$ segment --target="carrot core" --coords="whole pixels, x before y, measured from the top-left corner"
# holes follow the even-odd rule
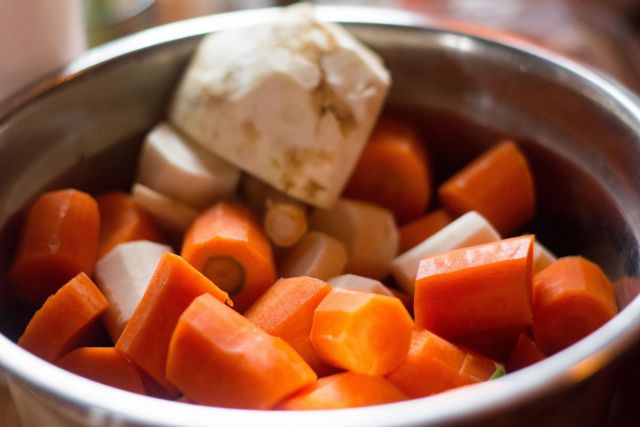
[[[245,279],[245,272],[243,266],[235,260],[226,256],[216,256],[208,258],[201,272],[220,288],[232,296],[238,293],[242,290]]]

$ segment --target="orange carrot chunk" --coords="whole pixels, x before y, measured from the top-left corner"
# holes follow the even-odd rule
[[[107,308],[107,300],[86,274],[80,273],[63,286],[53,295],[48,298],[44,304],[34,315],[28,324],[25,331],[18,341],[19,345],[34,354],[50,362],[54,361],[82,343],[86,339],[91,336],[100,316]]]
[[[35,307],[39,306],[51,295],[80,272],[91,275],[95,263],[99,239],[100,221],[97,203],[89,194],[72,189],[68,189],[43,193],[30,208],[20,234],[17,250],[9,275],[15,294],[22,300]]]
[[[246,318],[271,335],[281,338],[294,348],[320,377],[335,370],[319,360],[316,355],[309,338],[314,312],[318,305],[331,289],[331,285],[319,279],[303,276],[279,280],[260,297],[244,314]]]
[[[366,375],[353,372],[344,372],[321,378],[315,383],[281,402],[275,409],[284,410],[315,410],[348,408],[359,407],[391,403],[408,399],[408,397],[383,377]]]
[[[507,234],[523,225],[533,217],[535,208],[535,196],[533,179],[525,158],[514,142],[510,141],[503,141],[476,159],[444,183],[438,190],[438,197],[443,207],[452,214],[457,216],[469,211],[474,210],[486,217],[493,226],[502,234]]]
[[[137,367],[122,353],[113,347],[82,347],[72,351],[56,361],[55,364],[59,367],[97,382],[128,391],[141,394],[145,394],[141,373]]]
[[[390,374],[386,378],[399,389],[410,397],[415,398],[428,396],[458,387],[472,384],[490,379],[493,374],[500,365],[493,361],[478,354],[473,354],[426,330],[413,330],[410,350],[404,363]]]
[[[508,372],[513,372],[538,362],[546,358],[545,354],[541,351],[537,344],[525,334],[520,334],[517,342],[512,351],[506,366]]]
[[[224,202],[220,202],[198,216],[187,232],[183,243],[182,256],[192,265],[230,295],[233,299],[235,308],[241,313],[252,304],[276,279],[276,271],[271,246],[261,227],[249,210],[241,206]]]
[[[484,381],[491,379],[498,369],[504,370],[504,367],[500,364],[489,358],[488,358],[481,354],[469,350],[465,350],[466,352],[464,360],[459,372],[458,375],[459,380],[464,384],[471,384]]]
[[[402,223],[415,219],[425,211],[431,197],[431,184],[430,169],[427,154],[416,129],[407,122],[388,118],[384,118],[379,121],[362,153],[345,190],[345,196],[374,202],[392,211],[398,222]]]
[[[456,344],[482,354],[495,360],[502,362],[507,361],[520,335],[525,332],[529,332],[531,329],[530,325],[519,325],[515,326],[511,326],[478,333],[470,334],[454,338]]]
[[[553,354],[571,345],[594,331],[605,323],[617,313],[617,306],[613,286],[599,267],[595,264],[581,257],[566,257],[560,259],[534,276],[533,285],[533,330],[536,342],[545,354]]]
[[[446,211],[442,209],[438,209],[429,213],[401,226],[398,230],[399,238],[399,253],[403,253],[414,247],[452,222],[454,218]]]
[[[98,258],[100,258],[118,244],[136,240],[147,240],[166,244],[166,239],[160,229],[146,212],[135,203],[130,195],[120,191],[111,191],[100,195],[96,197],[100,215],[100,241],[98,249]]]
[[[447,339],[504,328],[531,325],[532,317],[530,297],[532,274],[532,252],[534,239],[532,235],[523,236],[455,250],[423,259],[420,263],[415,284],[414,309],[416,326],[427,329]]]
[[[407,353],[413,325],[412,319],[398,298],[338,288],[334,288],[317,307],[314,314],[310,337],[317,355],[324,361],[334,366],[355,372],[371,375],[384,375],[390,372],[403,362]]]
[[[295,351],[282,339],[271,336],[253,324],[240,314],[208,295],[202,295],[194,300],[181,316],[171,340],[167,365],[167,376],[189,399],[201,404],[233,408],[268,409],[289,395],[313,383],[317,378],[314,372]]]
[[[229,296],[179,256],[167,252],[161,259],[155,272],[141,300],[115,346],[154,379],[170,395],[177,395],[177,389],[166,379],[165,369],[170,338],[181,314],[195,298],[203,294],[209,294],[223,302],[227,302]]]

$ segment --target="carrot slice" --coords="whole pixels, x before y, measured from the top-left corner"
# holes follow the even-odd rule
[[[408,397],[383,377],[366,375],[353,372],[344,372],[321,378],[311,386],[306,388],[278,404],[275,409],[284,410],[310,410],[333,409],[359,407],[391,403],[408,399]]]
[[[531,330],[530,325],[519,325],[515,326],[511,326],[495,329],[488,331],[460,336],[453,339],[456,344],[477,352],[498,361],[503,362],[507,361],[520,335]]]
[[[399,238],[399,253],[403,253],[417,245],[446,226],[451,223],[454,219],[448,212],[443,209],[439,209],[429,213],[401,226],[398,230]]]
[[[250,306],[276,279],[276,271],[271,246],[260,226],[249,210],[241,206],[224,202],[220,202],[199,215],[187,232],[183,243],[182,256],[192,265],[210,279],[218,286],[232,296],[235,308],[241,312]]]
[[[103,256],[118,244],[136,240],[147,240],[166,244],[166,239],[160,229],[146,212],[135,203],[131,196],[121,191],[112,191],[101,194],[96,197],[100,215],[100,243],[98,249],[98,259]]]
[[[398,298],[363,292],[334,288],[323,300],[315,310],[310,336],[312,344],[318,356],[327,363],[350,371],[371,375],[384,375],[390,372],[403,362],[407,353],[413,325],[412,319]]]
[[[55,294],[48,298],[44,304],[34,315],[28,324],[25,331],[18,341],[19,345],[34,354],[48,361],[54,361],[77,346],[91,335],[99,317],[107,308],[107,301],[96,286],[86,274],[80,273],[59,289]]]
[[[115,346],[154,379],[169,395],[176,394],[178,390],[165,378],[165,369],[170,338],[181,314],[195,298],[202,294],[209,294],[223,302],[228,301],[228,295],[220,289],[183,259],[175,254],[165,253],[161,259],[155,272],[139,304],[130,319]]]
[[[581,257],[566,257],[560,259],[536,275],[533,282],[533,332],[540,349],[546,354],[552,354],[565,348],[586,336],[604,324],[617,313],[617,308],[613,286],[599,267],[595,264]]]
[[[493,361],[478,354],[470,353],[425,329],[413,331],[410,348],[405,362],[386,378],[399,389],[410,397],[414,398],[423,397],[439,393],[454,388],[488,380],[500,365]]]
[[[414,287],[420,261],[427,257],[466,247],[497,241],[502,238],[486,219],[476,212],[472,211],[461,216],[445,227],[406,252],[394,258],[391,262],[391,272],[400,288],[412,296],[415,292]]]
[[[473,209],[486,217],[501,234],[506,234],[523,225],[533,217],[535,208],[535,196],[533,179],[525,158],[514,142],[505,140],[480,156],[444,183],[438,190],[438,197],[443,207],[455,217]]]
[[[455,250],[423,259],[420,263],[415,285],[414,310],[416,325],[429,330],[445,338],[451,338],[503,328],[529,325],[532,321],[531,303],[530,299],[532,272],[532,254],[534,239],[532,235],[523,236]]]
[[[323,376],[333,371],[333,369],[321,361],[316,355],[311,343],[309,336],[315,309],[322,300],[331,290],[331,285],[316,278],[302,276],[279,280],[260,297],[244,314],[246,318],[271,335],[280,337],[295,349],[319,376]]]
[[[396,119],[382,118],[374,129],[370,139],[363,149],[358,162],[345,189],[345,196],[374,202],[391,210],[399,223],[403,223],[415,219],[425,211],[431,198],[431,183],[430,170],[427,153],[416,129],[409,123]]]
[[[97,382],[128,391],[141,394],[145,394],[145,390],[139,369],[122,353],[113,347],[82,347],[72,351],[56,361],[55,364],[59,367]]]
[[[482,354],[467,350],[466,351],[465,358],[458,374],[458,377],[461,382],[465,384],[471,384],[484,381],[491,379],[498,369],[502,370],[504,373],[504,367],[500,364],[491,359],[486,357]]]
[[[513,372],[538,362],[546,358],[545,354],[541,351],[537,344],[525,334],[520,334],[520,335],[512,351],[506,366],[508,372]]]
[[[43,193],[30,208],[20,236],[16,254],[9,275],[15,294],[22,300],[35,307],[40,306],[47,298],[80,272],[91,275],[95,263],[99,239],[100,221],[97,203],[89,194],[72,189],[68,189]]]
[[[167,365],[167,377],[192,400],[201,404],[237,408],[269,409],[285,397],[313,383],[317,378],[314,372],[304,361],[284,340],[269,335],[238,313],[208,295],[202,295],[194,300],[181,316],[171,340]]]

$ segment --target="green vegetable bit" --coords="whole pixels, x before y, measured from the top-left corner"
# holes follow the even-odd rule
[[[506,373],[504,366],[500,365],[499,364],[496,368],[496,369],[489,379],[489,380],[493,380],[501,377],[507,374]]]

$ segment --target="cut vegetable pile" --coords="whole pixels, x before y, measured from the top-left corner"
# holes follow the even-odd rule
[[[9,277],[15,296],[36,310],[17,344],[34,354],[69,371],[126,391],[198,404],[233,408],[291,410],[330,409],[382,404],[423,397],[496,378],[545,359],[584,338],[618,313],[613,286],[598,265],[580,256],[556,257],[531,234],[523,233],[536,211],[535,180],[517,141],[501,141],[442,183],[433,182],[429,145],[413,123],[380,113],[391,79],[379,58],[338,26],[317,21],[310,9],[297,7],[284,10],[281,19],[252,27],[213,34],[203,40],[175,93],[167,120],[150,131],[144,142],[131,192],[113,191],[93,196],[72,188],[40,194],[27,211]]]

